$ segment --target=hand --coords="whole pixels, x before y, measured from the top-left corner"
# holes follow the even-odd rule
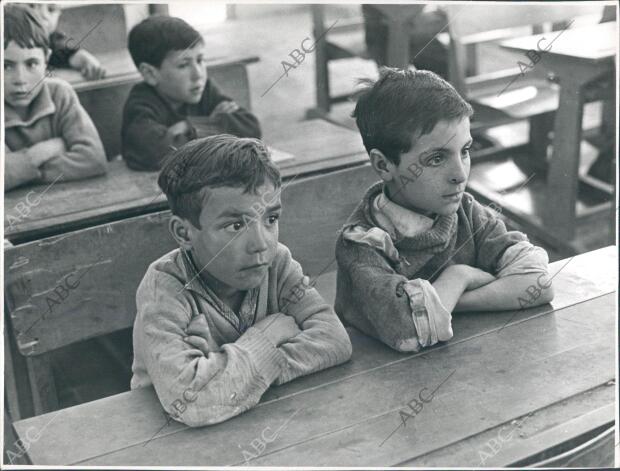
[[[209,345],[210,334],[207,321],[205,315],[201,314],[193,318],[186,330],[187,337],[184,338],[185,341],[195,348],[199,349],[204,355],[208,355],[210,353],[219,349],[217,345]]]
[[[106,76],[106,71],[97,58],[87,51],[79,48],[69,59],[69,64],[75,69],[80,70],[81,74],[88,80],[102,79]]]
[[[236,111],[240,108],[239,107],[234,101],[222,101],[215,107],[212,113],[214,114],[219,113],[231,113]]]
[[[41,141],[29,148],[28,153],[31,157],[33,165],[40,167],[47,162],[67,151],[63,138],[53,138],[45,141]]]
[[[468,291],[474,290],[492,282],[497,279],[489,273],[477,268],[462,264],[464,265],[454,265],[454,269],[458,270],[459,274],[466,282],[465,290]]]
[[[189,124],[185,119],[176,123],[168,128],[167,132],[167,136],[172,145],[177,149],[186,143],[190,141],[191,128]]]
[[[277,347],[287,342],[301,332],[293,317],[285,315],[281,313],[277,313],[268,316],[257,323],[253,326],[264,332],[262,333]]]

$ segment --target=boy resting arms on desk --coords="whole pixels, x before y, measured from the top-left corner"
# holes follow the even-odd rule
[[[123,112],[122,139],[122,154],[128,166],[135,170],[159,170],[165,155],[173,148],[177,148],[192,139],[225,133],[243,137],[260,138],[261,132],[257,118],[222,93],[213,80],[208,78],[205,56],[205,43],[200,33],[180,18],[166,16],[151,16],[134,27],[129,34],[128,46],[132,59],[145,81],[134,86],[127,99]]]
[[[38,21],[26,8],[10,5],[5,7],[4,24],[5,183],[5,191],[29,182],[37,183],[80,179],[106,173],[106,159],[102,143],[93,122],[81,105],[71,85],[59,79],[46,78],[46,65],[49,54],[48,37]]]
[[[134,327],[134,355],[132,389],[152,384],[165,410],[176,419],[191,426],[217,423],[239,414],[256,405],[272,383],[279,384],[347,361],[351,355],[351,344],[346,332],[332,308],[325,303],[317,291],[305,282],[301,266],[292,258],[289,249],[278,242],[278,221],[281,211],[280,195],[281,183],[279,171],[270,159],[267,148],[256,139],[219,135],[192,141],[174,153],[161,171],[158,184],[166,194],[172,210],[169,228],[179,247],[150,265],[137,291],[137,315]],[[304,296],[294,296],[301,283],[305,284]]]
[[[553,293],[547,274],[548,257],[545,251],[530,244],[523,233],[508,230],[495,212],[479,204],[465,190],[470,169],[470,120],[472,109],[447,82],[432,72],[384,69],[378,81],[361,92],[354,115],[373,168],[382,180],[370,187],[345,225],[337,242],[336,252],[338,265],[336,312],[349,323],[400,351],[413,351],[452,338],[451,311],[518,309],[522,306],[518,300],[528,296],[530,286],[544,285],[539,297],[527,306],[534,306],[552,301]]]

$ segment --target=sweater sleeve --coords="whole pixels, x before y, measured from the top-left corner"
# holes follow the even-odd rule
[[[234,101],[222,93],[213,81],[209,80],[207,85],[206,96],[201,105],[201,116],[192,116],[188,118],[193,125],[198,137],[206,137],[210,135],[225,133],[231,134],[240,137],[246,137],[261,138],[261,132],[260,125],[257,118],[250,112],[242,107],[231,113],[213,113],[213,111],[218,104],[224,101]]]
[[[107,163],[103,146],[97,131],[91,119],[80,103],[76,93],[69,84],[58,79],[52,91],[57,108],[54,117],[57,136],[62,138],[65,144],[66,151],[60,155],[42,165],[41,169],[43,176],[43,181],[50,182],[59,178],[63,181],[80,179],[105,174]]]
[[[5,183],[5,192],[18,186],[41,178],[41,173],[37,167],[32,163],[32,159],[29,153],[29,148],[22,149],[18,151],[11,151],[5,144],[4,148],[5,152],[5,173],[4,177]]]
[[[134,330],[134,349],[144,360],[145,366],[162,406],[172,417],[190,426],[200,426],[222,422],[249,409],[259,402],[262,395],[281,372],[283,360],[276,348],[258,329],[251,327],[236,342],[223,345],[206,355],[183,340],[192,314],[189,297],[180,280],[170,275],[158,272],[141,283],[136,296],[138,310]]]
[[[336,251],[338,266],[338,287],[336,303],[336,311],[349,322],[364,332],[377,338],[392,348],[401,351],[417,351],[422,347],[452,338],[451,315],[442,304],[435,290],[427,280],[419,279],[410,280],[396,272],[387,259],[377,248],[346,240],[341,235],[338,241]]]
[[[125,113],[126,119],[123,123],[124,130],[122,138],[123,156],[129,167],[138,170],[159,170],[162,165],[164,158],[171,150],[172,140],[168,133],[168,128],[161,120],[160,115],[153,105],[144,100],[129,102]]]
[[[276,381],[278,385],[287,382],[298,377],[322,370],[349,360],[352,353],[352,346],[347,333],[334,311],[325,301],[304,275],[300,264],[292,258],[289,249],[280,243],[277,277],[278,285],[278,304],[283,314],[292,316],[302,332],[279,347],[286,360],[286,367]]]
[[[522,241],[527,241],[527,237],[522,233],[518,231],[509,231],[502,220],[494,210],[484,206],[479,203],[470,195],[466,193],[470,214],[469,218],[471,225],[471,229],[475,244],[476,250],[476,267],[495,275],[500,270],[502,257],[508,248]]]

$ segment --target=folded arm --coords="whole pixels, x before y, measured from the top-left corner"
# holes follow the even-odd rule
[[[191,309],[189,300],[183,298],[183,294],[173,298],[169,296],[173,289],[183,293],[183,284],[172,278],[140,287],[137,298],[139,310],[134,330],[134,348],[139,348],[150,378],[164,409],[176,419],[190,426],[199,426],[221,422],[241,413],[254,406],[273,381],[279,376],[284,365],[284,360],[274,344],[270,342],[260,329],[251,326],[236,342],[219,346],[212,344],[212,351],[205,353],[186,341],[186,331],[191,319]],[[165,289],[160,283],[172,285]]]

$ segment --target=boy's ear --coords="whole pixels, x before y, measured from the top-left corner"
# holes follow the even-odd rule
[[[382,180],[387,182],[392,180],[394,177],[393,173],[396,167],[380,150],[376,149],[372,149],[369,154],[370,159],[372,167]]]
[[[158,68],[154,67],[153,65],[142,62],[139,66],[138,69],[144,80],[148,84],[152,86],[156,86],[159,81],[159,72]]]
[[[176,215],[172,215],[169,221],[169,230],[171,234],[180,247],[187,251],[189,251],[192,247],[189,228],[188,226],[190,223]]]

